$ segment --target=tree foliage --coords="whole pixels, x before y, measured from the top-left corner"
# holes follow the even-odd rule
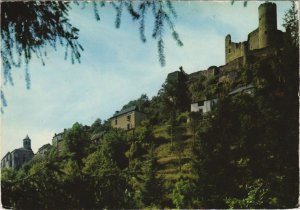
[[[66,55],[66,59],[69,52],[73,64],[75,60],[80,61],[80,53],[83,49],[77,40],[79,30],[71,24],[67,15],[70,9],[70,3],[62,2],[38,2],[2,2],[1,7],[1,53],[4,76],[4,85],[8,82],[13,86],[12,68],[25,65],[25,71],[26,85],[29,90],[30,86],[30,80],[28,64],[34,54],[35,55],[45,64],[44,59],[47,54],[46,50],[49,45],[55,49],[56,49],[58,44],[65,48]]]
[[[291,208],[297,204],[298,186],[297,152],[298,138],[298,102],[297,95],[298,89],[297,85],[298,81],[295,77],[298,71],[297,65],[299,61],[287,46],[281,55],[273,58],[261,61],[251,69],[257,89],[252,95],[243,94],[221,98],[216,108],[207,117],[208,124],[198,134],[197,160],[195,165],[199,175],[198,183],[199,187],[198,193],[200,200],[204,207],[211,208]]]
[[[14,85],[12,74],[12,69],[24,67],[26,86],[29,90],[31,82],[28,65],[34,54],[45,66],[45,59],[47,56],[47,49],[51,47],[56,50],[58,46],[65,48],[65,59],[70,58],[73,65],[75,61],[80,63],[80,59],[83,48],[78,41],[79,29],[73,26],[68,16],[69,12],[77,4],[68,2],[56,2],[52,1],[48,2],[37,1],[35,2],[5,2],[1,3],[1,51],[2,65],[4,80],[4,85],[8,84]],[[164,36],[167,28],[170,30],[173,38],[179,46],[184,45],[175,29],[174,20],[177,16],[174,8],[170,0],[162,1],[163,0],[150,1],[146,0],[135,2],[128,0],[116,1],[107,2],[103,1],[97,2],[98,1],[88,2],[93,4],[94,12],[96,20],[100,20],[99,6],[102,7],[108,4],[116,11],[115,27],[120,28],[122,16],[124,10],[129,13],[133,21],[139,23],[139,31],[142,42],[146,42],[145,28],[146,30],[145,20],[148,13],[153,14],[154,26],[152,33],[152,38],[157,40],[158,55],[160,64],[164,66],[166,62],[164,50]],[[7,104],[1,87],[1,89],[1,111]],[[84,9],[87,2],[82,3]]]
[[[292,42],[298,49],[299,45],[299,25],[298,14],[298,10],[296,9],[296,5],[295,1],[291,0],[291,4],[292,4],[291,8],[287,10],[283,19],[284,22],[283,25],[286,29],[287,32],[291,34],[290,35],[292,39]]]

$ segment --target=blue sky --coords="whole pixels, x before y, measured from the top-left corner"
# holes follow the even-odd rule
[[[1,116],[1,157],[7,152],[22,146],[22,139],[28,134],[31,139],[34,152],[44,144],[50,143],[54,134],[72,126],[75,122],[90,125],[98,118],[105,120],[129,101],[137,98],[144,93],[151,97],[157,94],[168,73],[177,70],[179,66],[183,66],[184,70],[188,73],[206,69],[213,65],[223,65],[225,61],[224,48],[225,36],[231,33],[232,41],[237,42],[246,40],[248,33],[258,27],[258,13],[257,9],[260,2],[249,2],[247,7],[243,7],[243,3],[236,1],[234,5],[226,2],[177,1],[173,3],[178,16],[175,22],[177,30],[185,46],[179,48],[166,30],[165,35],[165,51],[167,65],[163,67],[159,66],[156,43],[151,37],[153,21],[152,16],[147,16],[146,25],[147,43],[141,43],[137,23],[132,22],[131,18],[124,12],[120,29],[114,27],[115,12],[109,6],[99,9],[101,21],[97,22],[94,17],[93,11],[89,5],[83,10],[75,6],[70,13],[70,18],[73,25],[80,29],[80,36],[79,41],[84,47],[81,63],[72,65],[70,61],[65,61],[63,48],[55,52],[52,48],[47,49],[48,58],[44,67],[39,60],[33,58],[29,66],[32,84],[31,89],[27,90],[22,69],[13,69],[14,86],[5,85],[4,90],[8,105]],[[278,1],[277,5],[278,27],[282,31],[282,19],[284,12],[291,6],[289,1]]]

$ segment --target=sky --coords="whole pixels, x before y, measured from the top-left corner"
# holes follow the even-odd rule
[[[152,12],[146,18],[146,31],[147,43],[142,43],[139,36],[138,24],[132,20],[125,10],[123,13],[121,25],[119,29],[114,28],[115,12],[110,6],[99,8],[101,20],[96,22],[91,5],[87,4],[86,9],[74,5],[69,15],[72,25],[80,29],[79,41],[85,49],[82,53],[81,64],[71,64],[70,60],[64,61],[64,48],[56,51],[49,47],[45,67],[34,57],[29,64],[31,79],[31,89],[27,91],[24,76],[24,69],[13,69],[14,86],[7,85],[3,87],[4,92],[8,105],[4,110],[4,114],[0,115],[1,119],[0,129],[1,147],[0,153],[2,158],[8,151],[22,147],[23,141],[27,133],[31,139],[32,148],[35,153],[43,144],[50,143],[55,133],[61,132],[66,128],[70,128],[76,122],[86,125],[90,125],[98,118],[106,120],[129,101],[139,98],[141,94],[147,94],[149,98],[157,94],[168,73],[175,71],[181,66],[188,73],[206,69],[211,66],[219,66],[225,64],[225,36],[230,33],[233,42],[245,41],[248,34],[258,27],[258,7],[261,2],[248,2],[247,8],[243,6],[243,2],[237,0],[232,6],[230,2],[176,1],[173,4],[177,13],[175,21],[175,28],[185,46],[179,47],[171,37],[169,31],[165,29],[165,45],[166,65],[161,67],[158,60],[157,47],[156,41],[152,39],[153,21]],[[276,1],[277,11],[278,28],[283,31],[282,20],[285,11],[290,7],[291,3],[287,1]]]

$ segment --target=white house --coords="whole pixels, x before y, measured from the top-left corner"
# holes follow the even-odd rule
[[[205,100],[197,102],[191,104],[191,112],[200,112],[205,113],[211,111],[213,105],[217,103],[218,99],[211,99],[209,100]]]

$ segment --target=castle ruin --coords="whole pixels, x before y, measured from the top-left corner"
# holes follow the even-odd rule
[[[283,37],[284,33],[277,29],[277,11],[275,3],[267,2],[268,3],[261,4],[258,9],[259,21],[258,28],[248,34],[248,40],[243,42],[238,43],[232,42],[230,34],[226,36],[225,41],[225,60],[227,64],[233,61],[238,58],[244,58],[243,62],[246,63],[247,56],[260,49],[271,47],[282,47],[283,43]]]

